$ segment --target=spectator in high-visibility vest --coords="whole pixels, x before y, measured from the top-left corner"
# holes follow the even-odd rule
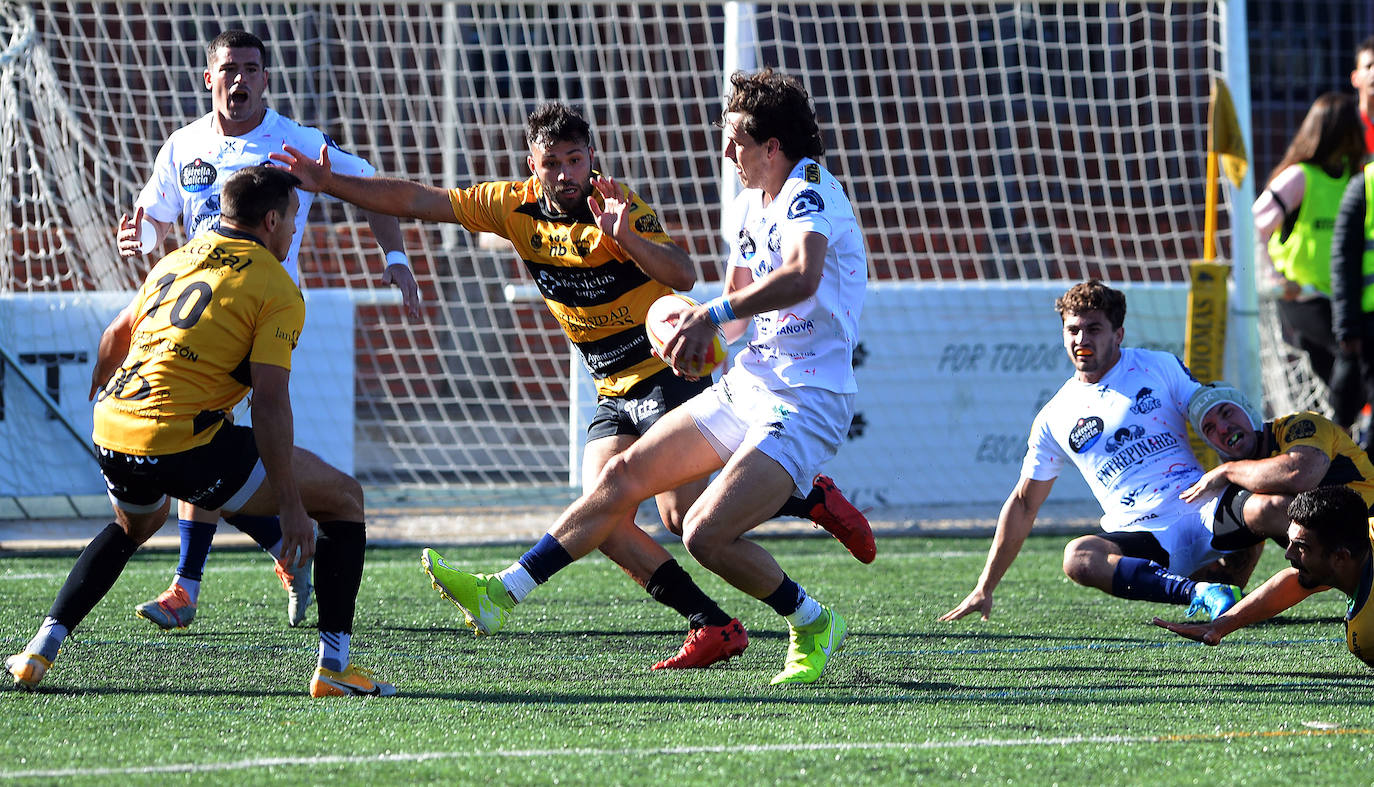
[[[1333,329],[1343,352],[1359,359],[1361,384],[1367,399],[1374,395],[1374,161],[1352,176],[1345,190],[1335,221],[1332,243],[1332,289]],[[1368,452],[1373,441],[1367,434],[1363,448]]]
[[[1306,353],[1313,371],[1329,389],[1334,422],[1349,429],[1364,404],[1356,359],[1344,357],[1332,329],[1331,290],[1331,239],[1335,217],[1350,176],[1359,170],[1364,156],[1364,143],[1355,97],[1332,92],[1320,96],[1313,104],[1252,209],[1257,237],[1256,266],[1268,283],[1262,290],[1277,300],[1277,309],[1285,339]]]

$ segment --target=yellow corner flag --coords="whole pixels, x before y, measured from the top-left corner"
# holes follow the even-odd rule
[[[1222,168],[1235,187],[1239,188],[1249,170],[1245,143],[1232,98],[1225,82],[1218,78],[1214,80],[1210,100],[1209,139],[1208,150],[1220,155]]]

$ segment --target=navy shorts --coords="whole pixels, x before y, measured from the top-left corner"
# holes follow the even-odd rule
[[[623,396],[601,396],[587,432],[587,442],[606,437],[620,435],[642,436],[660,417],[710,387],[712,381],[708,378],[689,381],[666,369],[636,384]]]
[[[180,453],[156,456],[130,455],[96,445],[98,461],[113,504],[126,511],[146,513],[156,510],[166,495],[210,511],[225,508],[235,509],[245,503],[261,484],[265,476],[251,427],[225,423],[216,433],[209,443]]]

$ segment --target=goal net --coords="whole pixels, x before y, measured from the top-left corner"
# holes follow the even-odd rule
[[[1190,261],[1202,255],[1208,95],[1225,70],[1229,3],[659,2],[303,2],[116,3],[0,2],[3,89],[0,93],[0,189],[5,196],[0,341],[15,359],[3,379],[5,402],[30,396],[15,377],[49,378],[61,415],[89,433],[88,372],[99,331],[155,259],[118,259],[112,242],[118,217],[130,208],[169,133],[209,110],[204,45],[223,28],[240,27],[260,35],[269,49],[269,107],[319,128],[387,174],[445,186],[528,177],[523,119],[538,102],[558,98],[579,107],[592,123],[600,168],[633,187],[658,211],[667,230],[697,261],[705,288],[718,288],[727,247],[719,229],[722,198],[733,185],[723,169],[717,120],[727,73],[771,65],[802,78],[814,97],[829,149],[823,161],[847,186],[868,237],[871,285],[859,358],[863,402],[836,476],[872,504],[934,501],[982,477],[1000,500],[1011,485],[1034,407],[1069,374],[1051,304],[1068,283],[1093,276],[1126,287],[1132,299],[1127,342],[1182,350],[1181,306]],[[384,262],[358,212],[347,204],[317,201],[299,259],[310,317],[292,377],[299,433],[366,483],[424,500],[428,494],[516,495],[571,486],[589,387],[516,254],[454,226],[401,222],[424,300],[423,319],[409,321],[380,279]],[[71,493],[75,482],[42,463],[78,465],[84,448],[38,406],[0,417],[0,495]],[[1233,255],[1229,192],[1223,191],[1219,254]],[[924,449],[941,468],[912,467],[911,445]],[[100,492],[98,473],[89,465],[80,474]]]

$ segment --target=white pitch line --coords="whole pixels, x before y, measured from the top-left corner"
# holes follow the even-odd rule
[[[173,773],[202,773],[296,766],[341,765],[363,765],[375,763],[419,762],[460,758],[493,757],[508,759],[534,759],[562,756],[580,757],[597,756],[648,757],[731,753],[748,753],[894,750],[907,751],[993,747],[1094,745],[1105,744],[1131,745],[1283,737],[1310,737],[1340,735],[1374,735],[1374,730],[1361,728],[1317,729],[1220,732],[1216,733],[1146,736],[1074,736],[1050,738],[982,739],[945,741],[784,744],[744,746],[733,745],[634,749],[598,749],[588,748],[491,751],[433,752],[406,754],[391,753],[368,756],[319,756],[268,758],[219,763],[194,763],[122,768],[61,769],[0,772],[0,779],[56,778]]]

